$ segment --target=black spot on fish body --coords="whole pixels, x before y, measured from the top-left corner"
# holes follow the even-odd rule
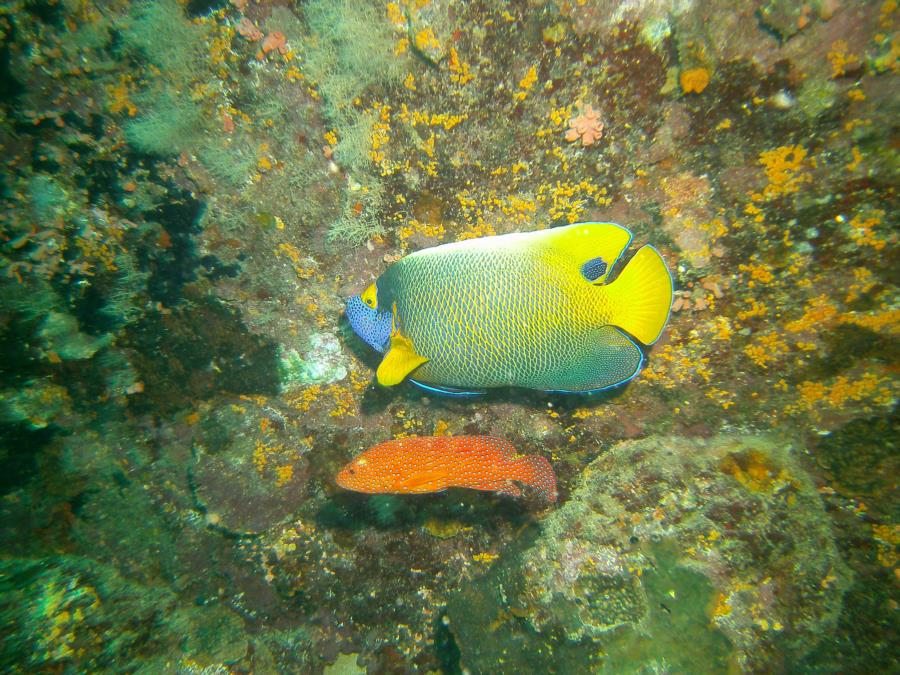
[[[608,265],[602,257],[596,257],[585,262],[581,268],[581,273],[587,280],[592,282],[603,276],[607,271]]]

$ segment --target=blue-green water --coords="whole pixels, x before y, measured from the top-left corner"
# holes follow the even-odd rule
[[[0,664],[4,672],[279,673],[768,673],[897,672],[898,469],[897,86],[900,12],[895,2],[697,2],[357,0],[14,0],[0,3],[0,135],[4,163],[0,236]],[[625,326],[619,343],[642,353],[641,372],[624,385],[587,396],[500,387],[476,397],[446,397],[404,381],[385,387],[375,377],[382,355],[354,333],[344,306],[407,254],[444,244],[580,222],[616,222],[634,234],[624,262],[646,243],[658,250],[674,278],[671,316],[659,341],[635,346]],[[407,494],[368,494],[341,488],[334,478],[353,457],[392,437],[500,437],[554,471],[559,498],[550,502],[533,474],[508,474],[519,498],[487,481],[505,461],[500,455],[467,459],[407,480]],[[477,325],[466,348],[490,355],[502,347]],[[603,274],[593,253],[573,267],[586,284]],[[473,292],[445,302],[447,309],[496,297]],[[531,319],[521,323],[522,350],[540,336]],[[420,471],[425,452],[406,454],[404,470]],[[392,315],[391,330],[403,337],[403,318]]]

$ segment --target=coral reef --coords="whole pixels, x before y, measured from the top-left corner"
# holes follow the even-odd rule
[[[61,556],[43,559],[7,559],[0,562],[0,585],[3,591],[0,607],[7,630],[0,661],[11,673],[62,668],[75,660],[91,671],[105,671],[123,667],[140,672],[195,666],[202,668],[221,667],[237,662],[245,656],[248,646],[240,618],[223,607],[198,608],[190,606],[178,608],[172,593],[163,588],[137,586],[121,577],[111,566],[85,558]],[[176,649],[184,650],[177,661],[155,658],[157,654]],[[22,653],[30,654],[26,663],[19,660]]]
[[[267,403],[261,405],[249,399],[222,403],[197,422],[198,427],[193,446],[196,462],[190,469],[190,478],[197,504],[209,524],[235,534],[257,534],[286,519],[295,512],[306,497],[308,466],[304,457],[309,443],[296,438],[284,415]]]
[[[849,580],[814,484],[783,443],[762,437],[719,436],[704,441],[662,436],[621,443],[588,465],[566,504],[543,521],[536,541],[460,597],[449,602],[450,627],[462,649],[462,662],[475,672],[486,672],[505,655],[515,654],[515,642],[562,635],[569,644],[547,647],[567,660],[583,660],[579,670],[598,662],[602,672],[636,672],[664,658],[677,671],[727,672],[732,658],[747,672],[763,672],[798,661],[836,624]],[[472,614],[466,605],[479,592],[494,598],[497,605]],[[487,645],[476,637],[491,629],[498,638]],[[484,587],[496,584],[499,592],[491,593]]]

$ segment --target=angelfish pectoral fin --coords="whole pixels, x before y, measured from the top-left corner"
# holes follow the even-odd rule
[[[384,386],[393,386],[400,383],[413,371],[429,359],[416,353],[410,340],[396,332],[391,336],[388,351],[377,369],[376,376],[378,383]]]

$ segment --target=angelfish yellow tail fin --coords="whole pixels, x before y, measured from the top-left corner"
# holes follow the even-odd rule
[[[644,344],[651,344],[658,339],[668,320],[673,297],[673,282],[666,264],[656,249],[648,245],[641,248],[633,257],[614,281],[605,287],[616,310],[611,322],[629,333]]]

